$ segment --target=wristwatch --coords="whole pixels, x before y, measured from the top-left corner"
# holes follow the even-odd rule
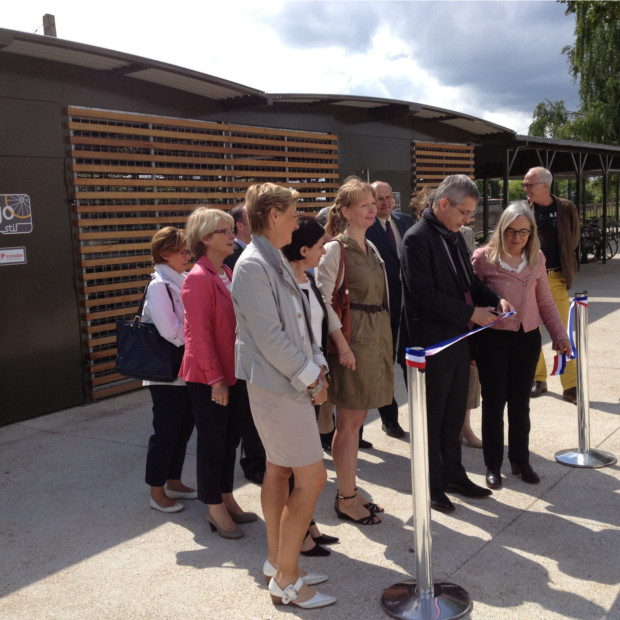
[[[308,386],[308,392],[312,395],[310,396],[314,396],[317,394],[321,391],[323,387],[323,383],[321,378],[319,377],[315,386],[313,387]]]

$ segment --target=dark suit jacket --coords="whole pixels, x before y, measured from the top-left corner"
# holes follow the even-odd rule
[[[405,234],[401,256],[404,296],[403,323],[402,328],[406,329],[408,342],[407,346],[416,346],[427,347],[468,331],[468,323],[473,312],[473,307],[466,303],[452,264],[439,233],[423,218]],[[476,305],[497,307],[500,297],[475,277],[471,291],[473,300]],[[467,249],[463,237],[458,235],[459,242],[467,254]]]
[[[244,249],[235,238],[233,246],[233,254],[225,258],[223,262],[232,270],[234,270],[234,267],[238,259],[245,248]]]
[[[400,312],[402,301],[401,271],[400,262],[398,255],[392,248],[388,242],[387,235],[381,223],[375,217],[375,223],[367,230],[366,236],[377,248],[384,262],[388,281],[391,321],[394,339],[396,337],[400,320]],[[403,239],[407,230],[413,226],[413,219],[410,215],[402,213],[392,213],[392,219],[396,224],[400,233],[401,239]]]

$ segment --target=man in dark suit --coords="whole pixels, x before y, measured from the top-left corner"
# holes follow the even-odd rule
[[[224,264],[233,269],[239,257],[245,248],[251,241],[251,234],[249,222],[245,207],[245,203],[240,203],[231,210],[230,213],[234,220],[235,234],[235,238],[233,246],[233,254],[224,259]]]
[[[377,194],[377,212],[374,224],[366,231],[366,236],[377,248],[384,262],[389,286],[390,315],[393,341],[393,353],[395,357],[400,320],[402,300],[402,288],[400,272],[400,255],[404,234],[413,224],[413,218],[407,214],[393,212],[394,201],[391,187],[388,183],[381,181],[375,181],[372,186]],[[389,437],[401,438],[405,433],[398,421],[398,405],[393,397],[392,403],[378,409],[382,420],[382,428]]]
[[[510,304],[484,285],[473,273],[464,239],[459,233],[460,227],[469,223],[476,211],[479,195],[476,185],[466,175],[453,175],[446,178],[437,189],[432,207],[425,209],[419,222],[404,235],[401,258],[404,293],[403,329],[406,330],[409,346],[428,347],[467,332],[474,324],[487,325],[495,319],[492,309],[511,310]],[[459,438],[464,419],[468,389],[470,360],[469,340],[462,340],[427,359],[425,373],[431,508],[450,513],[455,507],[444,492],[458,493],[466,497],[481,497],[492,494],[490,490],[476,485],[469,479],[461,461],[461,446]]]

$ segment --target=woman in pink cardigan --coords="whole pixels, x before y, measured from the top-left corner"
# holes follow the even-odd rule
[[[571,353],[571,345],[551,293],[545,267],[545,257],[541,251],[534,216],[525,202],[510,204],[504,211],[488,245],[475,251],[472,260],[475,273],[485,284],[511,303],[517,312],[514,316],[501,321],[477,336],[477,359],[482,395],[482,433],[487,487],[497,489],[502,487],[501,468],[503,458],[504,428],[503,423],[504,407],[508,404],[508,456],[513,474],[521,476],[525,483],[536,484],[541,480],[529,463],[529,438],[530,426],[529,409],[530,391],[541,346],[540,325],[544,324],[551,336],[554,350]]]
[[[189,216],[186,231],[187,241],[197,261],[185,279],[182,290],[182,299],[185,312],[185,351],[180,373],[186,383],[192,405],[197,433],[197,477],[198,499],[209,506],[206,517],[212,530],[224,538],[235,539],[245,535],[235,524],[257,520],[257,514],[244,512],[233,497],[233,485],[236,451],[240,441],[241,416],[250,414],[245,382],[235,378],[235,339],[236,321],[230,292],[232,273],[229,267],[223,264],[223,260],[233,252],[233,219],[228,213],[215,209],[199,207]]]

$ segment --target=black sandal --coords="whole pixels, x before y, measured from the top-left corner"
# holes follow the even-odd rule
[[[342,496],[337,493],[334,506],[335,511],[339,519],[347,520],[357,524],[364,525],[372,525],[380,523],[381,521],[376,521],[376,516],[372,511],[368,516],[356,519],[345,513],[340,511],[338,507],[338,502],[340,499],[345,500],[349,500],[354,498],[357,496],[357,492],[354,495],[347,497]]]
[[[384,508],[380,508],[377,504],[372,502],[369,502],[363,505],[372,513],[382,513],[384,512]],[[357,486],[353,489],[357,492]]]

